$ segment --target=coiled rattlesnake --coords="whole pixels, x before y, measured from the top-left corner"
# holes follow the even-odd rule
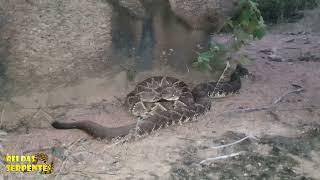
[[[173,77],[159,76],[147,78],[147,79],[137,84],[135,89],[126,96],[125,107],[128,108],[131,113],[142,121],[138,123],[133,123],[129,125],[113,128],[108,128],[91,121],[83,121],[68,123],[64,123],[56,121],[52,123],[52,127],[59,129],[80,129],[95,137],[111,139],[117,137],[125,136],[129,134],[131,130],[135,129],[138,134],[148,133],[154,130],[159,129],[164,126],[168,126],[174,124],[188,121],[210,109],[211,103],[209,96],[216,97],[226,96],[238,92],[241,87],[241,77],[248,74],[248,70],[239,64],[231,75],[230,81],[218,83],[214,82],[209,82],[198,84],[191,91],[188,87],[187,84]]]

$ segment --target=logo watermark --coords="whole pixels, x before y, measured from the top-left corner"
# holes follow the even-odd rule
[[[8,172],[35,172],[37,171],[46,174],[52,173],[53,171],[53,162],[49,163],[48,162],[48,155],[44,153],[38,153],[34,155],[24,155],[8,154],[4,155],[4,160],[7,173]]]

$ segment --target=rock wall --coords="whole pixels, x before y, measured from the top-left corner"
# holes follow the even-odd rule
[[[169,1],[171,10],[175,13],[175,15],[181,19],[193,29],[209,29],[212,31],[217,31],[223,26],[227,19],[231,17],[237,9],[239,0],[159,0],[132,0],[130,1],[120,0],[116,2],[122,7],[126,9],[132,15],[138,18],[143,18],[147,16],[149,11],[144,8],[148,8],[148,5],[155,4],[159,4],[162,2],[166,3],[166,1]]]
[[[184,21],[191,27],[194,29],[209,29],[213,31],[217,31],[223,26],[227,19],[231,17],[238,7],[238,0],[169,0],[172,9],[175,14]]]
[[[169,4],[166,8],[165,5],[161,15],[160,11],[154,18],[153,27],[154,25],[155,36],[156,42],[154,50],[155,52],[155,56],[159,58],[159,60],[155,62],[155,66],[168,65],[172,66],[178,70],[187,71],[187,65],[196,59],[197,55],[197,52],[201,51],[201,48],[207,47],[209,37],[208,33],[202,30],[198,30],[190,29],[175,16],[172,11],[165,10],[170,8]]]
[[[3,11],[1,15],[4,22],[1,35],[1,39],[6,41],[8,54],[6,58],[7,63],[7,75],[14,84],[15,88],[19,85],[26,85],[20,87],[27,88],[34,83],[42,82],[48,80],[56,80],[71,81],[79,76],[82,72],[96,71],[102,67],[100,62],[105,62],[111,43],[111,25],[110,25],[112,10],[109,4],[101,1],[91,0],[84,1],[76,0],[69,1],[57,0],[54,1],[50,0],[0,0],[0,3]]]
[[[189,27],[178,18],[175,15],[171,10],[169,2],[165,0],[160,1],[146,0],[134,1],[120,1],[114,6],[119,6],[123,9],[117,10],[117,14],[121,11],[125,11],[132,17],[125,16],[117,19],[117,26],[113,26],[113,30],[117,27],[116,34],[113,34],[113,45],[117,45],[117,50],[121,50],[123,52],[127,52],[130,47],[135,48],[137,57],[136,62],[138,71],[143,70],[147,70],[165,65],[170,65],[182,71],[187,70],[184,65],[181,69],[181,64],[186,64],[195,59],[197,55],[197,46],[206,44],[208,40],[208,33],[201,30],[195,30]],[[148,8],[144,11],[142,11],[143,7]]]
[[[61,84],[67,84],[83,77],[99,75],[112,67],[116,63],[121,65],[120,58],[111,58],[114,52],[122,52],[136,50],[143,68],[151,68],[156,64],[166,63],[180,67],[196,57],[195,48],[208,40],[208,33],[203,30],[218,30],[233,13],[237,6],[236,0],[143,0],[134,0],[130,1],[120,0],[89,0],[85,1],[75,0],[70,1],[56,0],[0,0],[0,85],[3,84],[3,76],[7,77],[13,88],[23,91],[35,87],[46,90]],[[127,13],[132,17],[127,17]]]

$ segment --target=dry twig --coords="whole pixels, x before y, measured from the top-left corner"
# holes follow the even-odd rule
[[[43,113],[45,116],[46,120],[50,123],[52,122],[54,118],[48,113],[42,109],[40,107],[39,111]]]
[[[204,160],[203,160],[198,164],[203,164],[209,161],[213,161],[217,160],[226,159],[228,158],[237,156],[242,154],[245,152],[237,152],[239,153],[234,153],[227,155],[220,156],[212,158],[208,158]]]
[[[118,101],[118,103],[122,105],[123,103],[122,99],[120,97],[114,96],[112,97],[116,98],[114,99]]]
[[[77,140],[72,142],[72,144],[71,142],[66,150],[67,154],[67,156],[63,161],[61,165],[58,173],[56,174],[55,179],[55,180],[58,179],[59,175],[61,175],[62,170],[63,170],[66,163],[69,159],[69,156],[68,156],[70,153],[72,149],[75,145],[76,144],[82,140],[83,139],[82,137],[78,139]]]
[[[274,105],[280,102],[288,95],[294,93],[299,93],[304,91],[304,89],[302,88],[297,89],[292,91],[290,91],[284,94],[275,100],[272,104],[273,105]]]
[[[247,136],[239,140],[232,143],[227,144],[219,146],[211,147],[211,149],[218,149],[227,147],[240,143],[245,140],[247,139],[251,139],[249,138],[257,140],[257,138],[253,136]]]
[[[227,61],[226,66],[224,70],[220,76],[212,93],[212,97],[214,97],[214,95],[219,87],[220,83],[222,80],[223,78],[224,80],[224,76],[227,70],[229,69],[230,65],[229,61]]]
[[[186,63],[186,67],[188,74],[190,71],[190,70],[187,64]]]
[[[275,107],[275,105],[276,105],[280,102],[288,95],[294,93],[299,93],[304,91],[304,89],[302,88],[297,89],[292,91],[290,91],[277,98],[272,104],[264,106],[258,108],[254,108],[238,109],[229,111],[225,111],[219,114],[218,116],[226,114],[237,113],[243,113],[254,112],[258,111],[269,110]]]

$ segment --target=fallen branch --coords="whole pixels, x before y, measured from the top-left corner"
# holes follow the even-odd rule
[[[220,156],[212,158],[208,158],[204,160],[203,160],[198,164],[203,164],[209,161],[213,161],[217,160],[226,159],[228,158],[237,156],[242,154],[245,152],[237,152],[239,153],[234,153],[227,155]]]
[[[275,108],[275,104],[276,105],[280,102],[288,95],[294,93],[299,93],[304,91],[304,89],[302,88],[297,89],[292,91],[290,91],[277,98],[272,104],[265,106],[263,106],[258,108],[254,108],[238,109],[229,111],[225,111],[219,114],[218,116],[226,114],[237,113],[253,112],[267,110],[272,110],[270,109]]]
[[[311,110],[320,109],[320,107],[312,106],[310,107],[305,107],[299,108],[295,108],[281,109],[277,109],[277,111],[288,111],[303,110]]]
[[[213,91],[209,96],[212,97],[214,97],[214,95],[218,89],[221,81],[224,79],[226,71],[229,69],[230,65],[229,61],[227,61],[226,66],[219,78]]]
[[[259,111],[268,110],[272,108],[268,106],[265,107],[255,108],[239,109],[229,111],[225,111],[219,114],[218,116],[226,114],[239,113],[243,113],[252,112]]]
[[[288,95],[294,93],[299,93],[304,91],[304,89],[302,88],[297,89],[292,91],[290,91],[284,94],[275,100],[272,104],[273,105],[274,105],[280,102]]]
[[[218,149],[227,147],[240,143],[245,140],[251,138],[257,140],[257,138],[253,136],[247,136],[239,140],[232,143],[219,146],[211,147],[211,149]]]

